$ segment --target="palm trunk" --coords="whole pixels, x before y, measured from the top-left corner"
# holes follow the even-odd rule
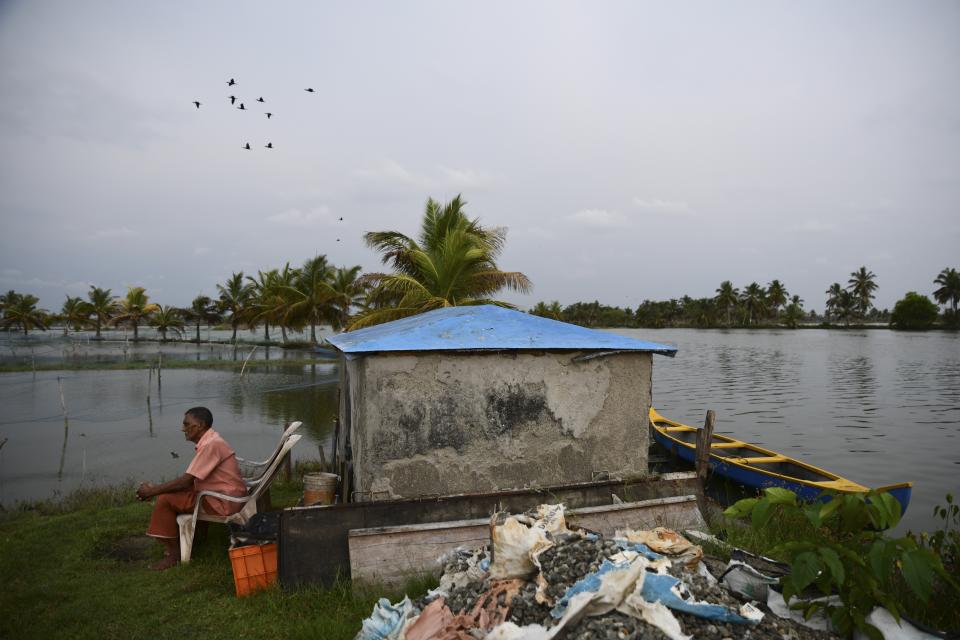
[[[198,321],[196,325],[196,341],[199,345],[200,341],[200,322]]]
[[[135,342],[138,341],[138,322],[134,320],[133,325],[133,331],[134,335],[133,339]]]
[[[96,330],[96,338],[99,339],[101,338],[101,321],[99,316],[97,317]]]
[[[236,344],[237,323],[235,320],[231,322],[233,331],[231,341]]]
[[[287,337],[286,328],[284,324],[281,324],[282,341],[285,345],[287,342]]]
[[[269,322],[265,320],[264,325],[265,332],[264,334],[266,342],[270,340],[269,333]]]
[[[311,342],[315,344],[317,343],[315,331],[315,323],[311,321],[310,328],[310,334]]]

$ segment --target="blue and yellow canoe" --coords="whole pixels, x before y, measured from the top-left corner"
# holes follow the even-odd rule
[[[740,484],[760,490],[773,486],[789,489],[806,502],[821,499],[823,492],[855,493],[868,492],[869,488],[827,471],[784,455],[726,436],[713,433],[710,451],[710,467],[713,472]],[[684,460],[694,463],[696,448],[696,428],[667,419],[651,407],[649,417],[653,436],[658,443]],[[877,488],[876,492],[887,492],[901,504],[901,514],[906,512],[911,496],[912,482],[906,482]]]

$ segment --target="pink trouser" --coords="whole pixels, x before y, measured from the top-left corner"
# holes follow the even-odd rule
[[[176,521],[177,515],[187,513],[192,513],[196,503],[197,492],[193,490],[186,490],[177,492],[160,494],[157,498],[152,512],[149,526],[146,532],[148,536],[163,538],[179,538],[179,528]],[[204,512],[215,513],[210,504],[210,498],[204,498]]]

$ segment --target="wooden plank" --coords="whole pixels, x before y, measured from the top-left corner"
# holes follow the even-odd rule
[[[305,507],[284,510],[281,514],[278,570],[280,583],[285,589],[304,584],[330,585],[339,577],[350,577],[348,532],[355,529],[487,518],[494,512],[500,510],[520,513],[544,503],[563,503],[570,509],[610,504],[613,494],[626,503],[672,496],[694,494],[701,490],[695,472],[677,472],[627,480],[605,480],[550,487],[531,488],[483,493]]]
[[[438,561],[444,554],[458,547],[478,547],[489,543],[489,518],[360,529],[348,531],[348,540],[351,576],[355,580],[382,584],[393,587],[402,586],[405,580],[418,575],[439,575],[442,569]],[[654,499],[637,502],[603,505],[569,510],[566,514],[567,521],[610,538],[619,529],[651,529],[661,525],[679,530],[706,528],[698,507],[696,495]]]

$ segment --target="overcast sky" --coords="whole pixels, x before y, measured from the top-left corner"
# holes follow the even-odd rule
[[[955,0],[776,2],[179,2],[6,0],[0,7],[0,287],[33,293],[52,311],[93,284],[123,293],[129,285],[143,285],[156,303],[185,305],[238,270],[251,273],[324,253],[332,263],[379,270],[379,257],[361,241],[364,231],[392,229],[415,235],[427,197],[446,200],[462,192],[469,215],[509,230],[500,268],[525,272],[535,284],[530,296],[501,296],[526,308],[539,300],[637,306],[643,299],[713,296],[722,279],[741,287],[778,279],[821,313],[827,287],[863,265],[878,275],[877,307],[889,307],[909,289],[931,295],[934,277],[945,267],[960,267],[960,7]],[[242,112],[229,102],[232,94],[248,108]]]

